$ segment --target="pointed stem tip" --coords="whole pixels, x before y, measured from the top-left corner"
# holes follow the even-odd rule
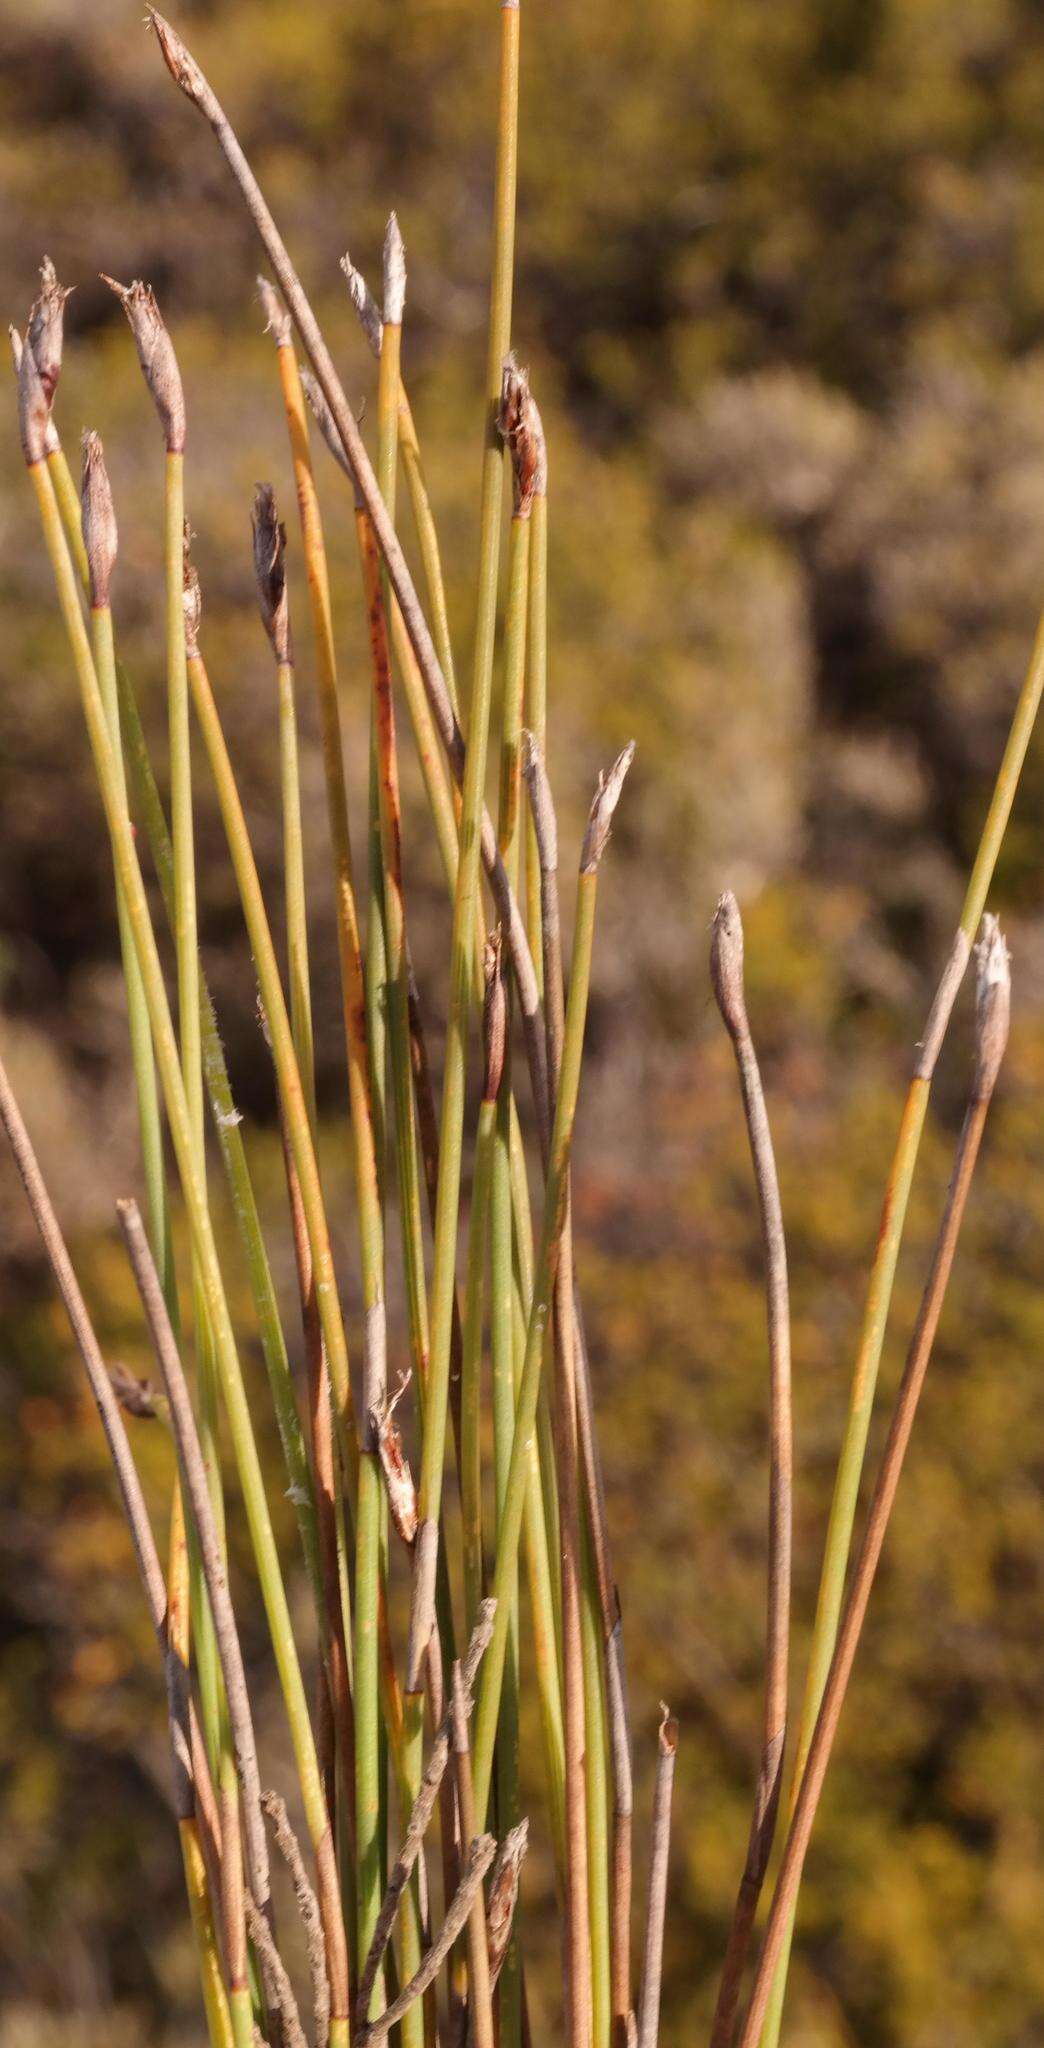
[[[293,658],[285,564],[286,546],[286,527],[279,519],[273,490],[270,484],[259,483],[255,490],[252,518],[254,571],[262,619],[278,664],[289,664]]]
[[[52,403],[60,374],[62,362],[65,303],[73,288],[59,285],[51,258],[45,257],[40,269],[41,287],[31,309],[28,330],[28,338],[48,403]]]
[[[43,461],[49,451],[50,411],[45,390],[38,371],[32,347],[21,344],[18,354],[18,403],[20,436],[26,463],[31,467]]]
[[[361,272],[352,262],[347,251],[341,260],[340,266],[347,282],[350,297],[373,355],[380,357],[382,343],[382,316],[381,311]]]
[[[102,272],[102,279],[121,301],[133,333],[140,364],[162,425],[168,453],[184,452],[186,427],[183,388],[173,344],[151,287],[137,279],[127,287]]]
[[[85,432],[82,443],[81,524],[89,574],[90,604],[95,609],[109,607],[111,593],[111,581],[118,550],[118,533],[110,483],[101,440],[96,432]]]
[[[614,815],[635,750],[635,742],[631,740],[621,752],[608,772],[600,772],[595,798],[591,807],[581,853],[580,868],[582,874],[596,870],[607,845]]]
[[[260,275],[256,279],[258,296],[266,321],[265,331],[272,334],[277,346],[281,348],[290,346],[292,337],[292,321],[283,301],[268,279]]]
[[[404,311],[406,283],[405,247],[395,211],[389,215],[383,246],[383,320],[386,325],[401,325]]]
[[[1009,952],[997,918],[987,912],[983,918],[975,953],[977,975],[976,992],[976,1068],[974,1092],[978,1100],[986,1099],[992,1094],[1005,1050],[1009,1031],[1011,978]]]
[[[719,898],[712,924],[710,959],[711,977],[715,995],[725,1026],[734,1040],[746,1033],[747,1023],[743,978],[744,962],[744,935],[738,903],[732,891],[725,891]]]
[[[174,80],[190,99],[198,103],[206,90],[206,83],[202,73],[179,36],[163,15],[149,7],[146,16],[146,27],[155,34],[165,61]]]

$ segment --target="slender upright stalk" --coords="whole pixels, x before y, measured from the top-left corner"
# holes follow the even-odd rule
[[[659,1754],[654,1798],[653,1827],[641,1989],[636,2048],[657,2048],[661,1989],[663,1935],[670,1842],[671,1810],[678,1731],[678,1725],[664,1705],[659,1735]]]
[[[790,1799],[793,1812],[836,1640],[875,1389],[908,1204],[934,1070],[988,894],[1044,690],[1044,621],[1042,617],[1016,707],[966,892],[958,928],[933,1001],[906,1096],[896,1148],[888,1178],[826,1534],[817,1605]],[[760,2048],[777,2048],[793,1927],[791,1922],[781,1945]]]
[[[148,1014],[122,890],[117,883],[116,902],[142,1154],[142,1165],[150,1234],[172,1316],[176,1318],[176,1297],[163,1150],[163,1133]],[[82,522],[94,658],[126,804],[126,786],[123,762],[110,590],[117,549],[116,521],[101,441],[96,434],[85,434],[83,448]]]
[[[280,766],[291,1034],[313,1138],[316,1130],[315,1078],[292,637],[285,569],[286,537],[270,486],[259,485],[255,494],[253,525],[255,576],[261,613],[276,665],[279,706]],[[341,1535],[338,1516],[338,1481],[331,1424],[331,1390],[314,1283],[314,1267],[297,1172],[283,1118],[284,1150],[306,1355],[322,1581],[320,1616],[329,1699],[329,1729],[335,1752],[327,1770],[327,1805],[335,1812],[338,1758],[343,1779],[353,1788],[354,1720],[347,1655],[346,1622],[341,1591]],[[346,1824],[354,1844],[354,1798],[349,1798]]]
[[[567,1176],[578,1095],[592,956],[598,869],[608,840],[612,817],[634,749],[629,746],[599,783],[581,852],[576,922],[561,1071],[552,1134],[540,1243],[536,1264],[521,1383],[517,1397],[515,1435],[503,1509],[498,1526],[494,1596],[498,1602],[492,1638],[482,1673],[474,1750],[476,1817],[480,1826],[488,1809],[494,1746],[507,1641],[507,1614],[500,1606],[504,1590],[510,1586],[519,1543],[527,1477],[527,1448],[535,1425],[543,1355],[567,1186]]]
[[[286,529],[279,519],[271,485],[259,484],[255,491],[252,525],[255,578],[261,615],[274,657],[277,680],[281,809],[282,814],[287,963],[291,1027],[310,1123],[315,1128],[314,1048],[310,980],[293,643],[286,578]]]
[[[439,661],[454,711],[459,716],[454,667],[440,549],[412,410],[400,369],[397,400],[398,439],[424,572],[433,634]],[[362,274],[346,252],[340,263],[364,334],[375,357],[381,356],[383,320],[381,311]]]
[[[720,898],[713,924],[711,971],[716,998],[735,1052],[755,1174],[766,1264],[771,1401],[766,1671],[762,1747],[747,1854],[729,1934],[711,2035],[711,2048],[730,2048],[742,1977],[774,1834],[781,1786],[787,1715],[792,1522],[792,1436],[789,1296],[784,1225],[773,1146],[759,1068],[748,1021],[743,984],[743,933],[738,904],[730,891]]]
[[[584,1541],[580,1504],[580,1405],[578,1389],[584,1366],[574,1279],[570,1193],[567,1185],[562,1245],[555,1285],[554,1354],[556,1380],[555,1455],[561,1515],[560,1569],[566,1708],[566,1793],[571,1947],[585,1959],[589,1954],[596,1909],[609,1891],[607,1812],[596,1810],[597,1794],[606,1800],[605,1770],[587,1759],[590,1731],[601,1727],[601,1678],[595,1690],[584,1651],[581,1579],[586,1603],[602,1604],[602,1588],[595,1568],[594,1533],[603,1529],[604,1511],[596,1489],[588,1501],[589,1541]],[[553,1100],[557,1092],[564,1037],[563,969],[557,872],[557,823],[543,756],[534,734],[527,735],[526,772],[539,870],[542,950],[549,1074]],[[610,1946],[616,1958],[614,2011],[618,2032],[629,2021],[630,1830],[616,1845],[627,1853],[616,1857],[613,1893],[614,1919]],[[592,1960],[590,1994],[593,2008],[595,1993]],[[607,1987],[599,1986],[599,2004]]]
[[[182,565],[185,525],[184,462],[186,419],[182,382],[174,348],[151,288],[136,280],[129,288],[107,279],[127,314],[145,380],[157,412],[165,444],[164,531],[165,622],[173,889],[173,925],[182,1074],[197,1153],[197,1168],[206,1200],[206,1166],[199,998],[199,969],[189,708],[182,596]],[[213,1621],[204,1592],[194,1526],[189,1527],[192,1623],[204,1719],[213,1765],[220,1763],[229,1808],[235,1802],[231,1746]],[[218,1384],[201,1275],[193,1257],[193,1315],[202,1447],[215,1517],[223,1538],[224,1515],[218,1432]]]
[[[977,955],[976,1069],[940,1226],[873,1496],[789,1829],[740,2048],[755,2048],[766,2014],[777,1966],[792,1919],[804,1862],[919,1401],[950,1276],[958,1238],[987,1115],[1007,1041],[1010,995],[1007,950],[995,918],[986,916]]]
[[[486,382],[485,448],[483,456],[475,646],[460,826],[460,849],[452,935],[450,1000],[445,1053],[432,1285],[432,1341],[419,1490],[420,1528],[411,1609],[407,1683],[414,1685],[433,1622],[434,1568],[445,1455],[462,1154],[466,1063],[476,918],[479,906],[480,846],[492,677],[504,463],[496,423],[503,364],[510,338],[517,160],[519,13],[517,2],[501,7],[501,58],[492,279]]]
[[[363,1415],[382,1409],[385,1393],[384,1240],[361,937],[355,892],[343,760],[328,571],[322,523],[311,462],[303,390],[288,323],[271,287],[261,281],[261,293],[277,345],[280,378],[290,437],[312,611],[328,816],[333,856],[343,1011],[348,1061],[352,1137],[366,1315],[366,1355]],[[381,1486],[376,1446],[367,1440],[360,1458],[351,1435],[350,1388],[326,1339],[342,1440],[357,1486],[353,1677],[355,1689],[355,1799],[358,1854],[357,1959],[364,1957],[380,1899],[378,1674],[379,1670]]]
[[[305,1560],[320,1609],[322,1602],[318,1563],[315,1504],[280,1315],[240,1126],[242,1120],[233,1100],[221,1036],[209,990],[201,968],[200,1009],[203,1067],[213,1123],[227,1177],[235,1220],[242,1244],[270,1388]],[[173,874],[171,845],[134,694],[125,670],[116,662],[122,731],[136,808],[140,813],[168,918],[173,915]]]

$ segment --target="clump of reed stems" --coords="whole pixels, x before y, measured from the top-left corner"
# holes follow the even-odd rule
[[[475,427],[482,458],[474,650],[465,726],[458,696],[436,520],[406,386],[407,259],[394,212],[384,242],[380,302],[346,255],[343,274],[377,367],[376,457],[372,460],[296,270],[222,105],[172,25],[149,20],[174,81],[210,125],[279,282],[259,281],[293,464],[298,520],[290,539],[269,484],[258,484],[251,517],[257,603],[273,661],[285,894],[285,928],[273,931],[203,643],[206,617],[184,512],[190,423],[173,338],[148,284],[117,285],[162,436],[169,822],[117,638],[118,523],[99,435],[87,433],[78,492],[55,420],[66,293],[47,260],[24,334],[11,330],[22,445],[68,638],[111,847],[146,1207],[122,1200],[118,1216],[164,1392],[106,1367],[18,1106],[0,1062],[0,1112],[105,1428],[165,1673],[175,1813],[211,2048],[401,2041],[404,2048],[519,2048],[533,2039],[526,1984],[524,1855],[531,1830],[546,1832],[562,1911],[562,2039],[571,2048],[657,2048],[678,1723],[661,1712],[641,1966],[634,1972],[632,1730],[572,1218],[571,1176],[601,871],[634,748],[599,777],[581,846],[568,966],[559,905],[559,833],[549,772],[548,451],[538,407],[511,345],[521,14],[502,5],[488,350]],[[735,1054],[764,1245],[768,1326],[769,1495],[764,1717],[749,1829],[712,2025],[711,2048],[776,2040],[800,1879],[1009,1028],[1008,951],[984,905],[1044,685],[1043,627],[1012,726],[955,939],[914,1065],[886,1202],[838,1469],[780,1863],[743,2023],[740,2004],[780,1810],[788,1720],[793,1470],[789,1304],[783,1212],[766,1100],[744,993],[741,912],[726,893],[712,922],[711,981]],[[216,790],[276,1084],[307,1381],[302,1411],[197,936],[193,736]],[[846,1600],[845,1583],[876,1377],[928,1092],[979,924],[975,1073],[932,1264]],[[316,689],[343,1005],[348,1130],[355,1184],[363,1325],[350,1333],[339,1292],[320,1157],[297,717],[300,687]],[[283,1699],[312,1871],[282,1802],[265,1790],[226,1559],[226,1499],[218,1425],[223,1406]],[[410,949],[399,781],[406,724],[419,759],[453,914],[440,1099]],[[349,815],[334,609],[308,409],[338,465],[326,517],[354,520],[371,659],[370,774],[365,818]],[[263,1473],[247,1388],[208,1191],[218,1158],[228,1181],[286,1470]],[[124,1416],[163,1416],[173,1443],[167,1569],[164,1575]],[[273,1911],[267,1821],[289,1872],[308,1947],[308,1991],[290,1980]],[[268,1505],[273,1483],[291,1497],[313,1613],[295,1633]],[[409,1365],[388,1389],[386,1274],[393,1174],[405,1280]],[[519,1706],[530,1683],[540,1706],[543,1808],[520,1812]],[[401,466],[424,574],[420,596],[395,527]],[[310,628],[300,681],[290,604],[300,557]],[[392,1627],[396,1545],[410,1578],[409,1629]],[[170,930],[154,931],[145,884],[146,848]],[[175,1264],[172,1218],[188,1221],[187,1271]],[[460,1545],[450,1542],[451,1447],[460,1507]],[[512,494],[505,590],[500,574],[506,481]],[[490,749],[499,750],[495,817],[485,802]],[[526,1122],[541,1186],[531,1202]],[[302,1669],[315,1658],[318,1692],[310,1704]]]

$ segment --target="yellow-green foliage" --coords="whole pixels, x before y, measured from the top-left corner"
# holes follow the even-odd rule
[[[751,1023],[763,1057],[791,1245],[797,1445],[796,1587],[799,1673],[866,1270],[911,1047],[947,940],[1044,588],[1044,37],[1038,16],[1010,0],[641,0],[525,0],[517,341],[550,431],[552,564],[551,746],[570,856],[595,768],[632,733],[640,747],[607,881],[577,1150],[576,1209],[647,1802],[656,1701],[666,1695],[683,1724],[664,2041],[701,2038],[742,1856],[757,1749],[764,1584],[766,1365],[757,1222],[730,1058],[711,1006],[704,959],[714,894],[728,881],[744,900]],[[1044,1411],[1042,752],[1035,746],[998,877],[1015,953],[1017,1026],[805,1883],[786,2038],[807,2048],[1003,2048],[1037,2039],[1044,2000],[1041,1778]],[[124,543],[114,598],[123,646],[160,746],[160,452],[120,314],[94,273],[151,277],[175,331],[189,402],[188,501],[208,603],[207,649],[276,921],[275,700],[251,591],[247,511],[258,476],[292,502],[277,387],[252,290],[257,254],[221,167],[141,37],[137,0],[91,9],[8,0],[0,30],[0,266],[5,316],[22,320],[45,248],[76,289],[59,411],[69,446],[82,422],[105,435]],[[165,1764],[160,1692],[98,1432],[4,1161],[0,1384],[0,1755],[13,1759],[0,1806],[0,2048],[50,2044],[39,2010],[127,2007],[98,2038],[195,2039],[175,1844],[157,1825]],[[336,270],[345,246],[372,276],[390,204],[408,239],[406,363],[446,556],[459,673],[466,674],[473,594],[495,41],[479,0],[216,0],[183,21],[237,120],[335,346],[353,402],[374,387]],[[58,624],[24,496],[12,407],[0,411],[0,991],[10,1058],[108,1345],[143,1371],[128,1283],[103,1231],[135,1165],[108,856]],[[254,1027],[249,964],[208,780],[201,768],[198,836],[206,961],[266,1200],[280,1199],[270,1079]],[[310,691],[301,691],[325,1165],[355,1310],[334,936],[317,835],[322,781]],[[959,1021],[940,1070],[881,1384],[893,1388],[946,1178],[969,1050]],[[349,503],[325,478],[359,860],[366,775],[365,668]],[[417,776],[406,768],[406,860],[419,969],[437,1019],[448,921]],[[530,1881],[546,1905],[545,1970],[557,1968],[550,1872],[535,1856]],[[135,1435],[157,1503],[167,1487],[166,1445]],[[44,1901],[62,1942],[43,1954],[31,1934]]]

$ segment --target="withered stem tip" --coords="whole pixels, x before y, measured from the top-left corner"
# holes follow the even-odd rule
[[[151,287],[139,279],[126,286],[102,272],[102,279],[121,301],[132,330],[140,364],[162,425],[168,453],[183,453],[185,444],[185,405],[180,373],[172,341]]]
[[[163,15],[150,6],[146,13],[146,28],[155,33],[164,58],[174,80],[190,99],[198,101],[207,87],[202,73],[179,36]]]
[[[979,1100],[990,1095],[995,1084],[1006,1047],[1010,1021],[1010,960],[1008,950],[997,917],[987,912],[983,918],[975,951],[976,973],[976,1071],[974,1091]]]
[[[48,453],[48,439],[50,424],[50,411],[47,398],[31,346],[22,344],[18,367],[18,404],[20,437],[26,462],[31,467],[43,461]]]
[[[350,255],[347,251],[341,260],[340,266],[347,282],[350,298],[372,352],[376,357],[381,353],[383,324],[381,311],[362,273],[352,262]]]
[[[265,332],[271,333],[279,348],[290,346],[292,335],[292,319],[279,294],[266,277],[259,275],[256,280],[258,295],[266,320]]]
[[[277,663],[288,664],[292,659],[291,632],[285,562],[286,548],[286,528],[279,519],[272,485],[260,482],[255,489],[252,518],[254,568],[261,614]]]
[[[406,285],[405,247],[396,214],[393,210],[388,218],[383,247],[383,319],[385,324],[400,326],[403,320]]]
[[[745,1032],[747,1024],[744,990],[744,936],[739,906],[734,894],[727,890],[720,896],[712,923],[710,962],[712,984],[722,1017],[731,1036],[735,1039]]]
[[[45,256],[40,269],[41,286],[30,311],[28,338],[48,403],[52,404],[61,369],[63,348],[64,308],[72,288],[59,285],[51,258]]]
[[[620,753],[610,769],[599,773],[598,786],[591,808],[582,848],[580,865],[581,873],[591,873],[597,868],[609,839],[613,818],[635,751],[635,742],[631,741]]]
[[[106,607],[110,604],[112,575],[118,552],[118,534],[110,483],[101,440],[96,432],[87,431],[82,438],[81,527],[88,566],[90,604],[97,609]]]

